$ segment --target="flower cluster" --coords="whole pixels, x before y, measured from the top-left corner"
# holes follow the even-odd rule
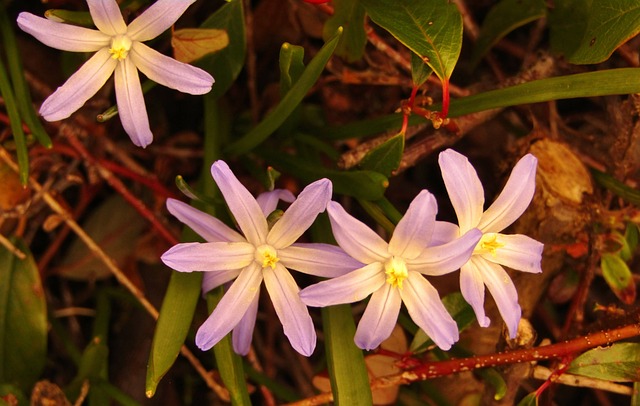
[[[153,138],[150,128],[139,77],[138,70],[155,82],[179,91],[196,95],[204,94],[210,91],[214,80],[211,75],[203,70],[167,57],[142,43],[156,37],[173,25],[176,21],[195,0],[158,0],[127,26],[115,0],[87,0],[89,11],[97,30],[66,24],[36,16],[26,12],[20,13],[16,22],[20,28],[48,46],[65,51],[80,52],[96,52],[92,57],[41,105],[40,114],[48,121],[57,121],[68,117],[77,110],[103,86],[115,71],[115,89],[119,116],[125,130],[135,145],[145,147],[152,142]]]
[[[487,210],[483,211],[484,193],[476,172],[465,157],[452,150],[441,152],[439,161],[446,187],[459,220],[459,225],[436,221],[437,204],[432,194],[424,190],[415,198],[387,242],[363,223],[348,214],[340,204],[331,200],[332,186],[329,180],[321,179],[306,187],[296,199],[288,191],[278,190],[263,194],[255,199],[233,174],[225,162],[217,160],[212,167],[212,175],[240,229],[240,234],[215,218],[176,200],[168,199],[167,206],[171,213],[205,239],[205,243],[180,243],[161,256],[164,263],[175,270],[185,272],[204,271],[203,292],[227,283],[228,289],[216,308],[197,332],[196,343],[203,350],[209,349],[231,331],[234,350],[241,355],[248,352],[256,319],[260,287],[263,281],[288,338],[297,352],[309,356],[315,348],[316,335],[307,307],[357,302],[372,295],[358,325],[354,341],[362,349],[374,349],[391,334],[403,302],[413,321],[427,333],[441,349],[449,349],[458,339],[458,330],[455,322],[445,309],[436,290],[423,275],[438,276],[460,269],[461,292],[474,310],[481,326],[490,324],[483,310],[485,284],[493,296],[513,338],[520,316],[516,290],[502,265],[525,272],[540,272],[542,244],[526,236],[499,234],[523,213],[533,197],[537,159],[529,153],[517,163],[503,191]],[[320,213],[327,210],[333,233],[338,245],[296,242]],[[289,270],[297,271],[329,279],[300,290]],[[276,207],[278,200],[292,202],[284,214],[270,227],[266,218]]]

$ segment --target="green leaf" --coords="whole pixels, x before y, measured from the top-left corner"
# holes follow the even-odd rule
[[[301,102],[311,88],[316,82],[333,53],[343,30],[340,29],[333,38],[328,41],[318,52],[315,57],[311,60],[299,79],[291,88],[276,107],[255,127],[239,140],[229,145],[225,152],[231,155],[240,155],[246,153],[257,146],[264,141],[279,127]]]
[[[244,18],[244,14],[242,0],[230,0],[206,20],[201,26],[201,28],[213,28],[227,31],[229,45],[220,51],[202,58],[197,64],[199,66],[206,70],[214,76],[215,82],[210,93],[211,97],[218,98],[228,90],[239,74],[244,65],[246,50],[246,42]]]
[[[416,1],[412,0],[399,0],[392,3],[385,0],[361,0],[368,14],[374,22],[389,32],[406,46],[429,64],[439,78],[444,81],[450,77],[458,59],[461,50],[463,25],[461,16],[454,2],[443,0]]]
[[[334,53],[352,62],[362,59],[367,41],[366,33],[364,28],[365,16],[365,10],[358,0],[333,0],[332,3],[334,10],[334,14],[326,22],[323,29],[323,37],[327,42],[335,33],[339,27],[344,27],[344,32]]]
[[[568,61],[577,64],[594,64],[607,60],[615,49],[640,32],[640,7],[637,0],[560,0],[554,2],[554,7],[550,10],[549,19],[551,45],[552,49],[563,54]]]
[[[631,382],[640,381],[640,344],[636,343],[618,343],[608,347],[602,348],[600,347],[587,351],[576,358],[572,361],[567,371],[568,373],[617,382]]]
[[[610,175],[604,172],[599,171],[595,169],[590,169],[595,181],[628,202],[640,207],[640,190],[635,189],[621,182]]]
[[[490,10],[483,22],[482,27],[475,46],[472,58],[472,64],[475,65],[486,52],[502,38],[512,31],[528,23],[543,17],[546,15],[546,2],[543,0],[502,0]]]
[[[0,382],[12,384],[25,391],[34,384],[42,372],[45,365],[47,342],[47,332],[46,303],[37,266],[27,246],[20,240],[12,239],[12,243],[27,256],[24,260],[20,260],[5,248],[0,245]]]
[[[88,11],[73,11],[61,9],[50,9],[46,10],[44,15],[47,19],[58,22],[65,23],[82,26],[89,28],[94,28],[95,26],[90,14]]]
[[[322,308],[326,350],[329,374],[335,405],[372,405],[372,398],[367,371],[362,350],[358,349],[353,340],[355,333],[355,326],[350,305],[336,305]]]
[[[411,67],[412,79],[414,86],[419,87],[426,82],[433,72],[433,70],[424,60],[414,53],[412,51],[411,56]]]
[[[640,228],[637,223],[628,222],[626,226],[624,238],[626,243],[626,247],[628,251],[626,258],[622,257],[626,261],[630,260],[633,256],[638,246],[640,239]]]
[[[78,369],[78,372],[65,391],[69,399],[75,399],[79,396],[84,381],[88,379],[97,378],[102,378],[104,369],[107,367],[109,350],[106,344],[99,337],[95,337],[85,349],[82,355]]]
[[[519,402],[518,402],[517,406],[537,406],[538,404],[538,400],[537,393],[535,392],[531,392],[533,393],[530,393],[526,396]]]
[[[28,181],[29,171],[29,162],[25,135],[22,126],[22,120],[17,107],[15,96],[2,60],[0,60],[0,94],[4,99],[5,106],[10,123],[10,127],[12,132],[16,148],[17,158],[20,170],[19,174],[22,185],[26,185]]]
[[[367,170],[378,172],[389,178],[393,171],[397,169],[400,163],[404,149],[404,137],[402,134],[398,134],[368,152],[360,162],[360,167]]]
[[[174,56],[176,60],[185,63],[191,63],[209,54],[217,52],[227,47],[229,43],[229,38],[225,30],[210,28],[187,28],[173,31],[171,40],[171,44],[174,49]]]
[[[284,97],[298,80],[304,71],[304,64],[303,60],[304,56],[304,47],[293,45],[288,43],[284,43],[281,48],[279,57],[280,77],[280,96]]]
[[[603,254],[601,260],[601,265],[603,277],[614,293],[620,300],[627,304],[631,304],[635,301],[636,293],[636,288],[634,280],[628,265],[618,255],[612,254]]]

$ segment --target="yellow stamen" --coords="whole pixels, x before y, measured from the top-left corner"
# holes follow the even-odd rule
[[[407,278],[408,272],[405,262],[400,258],[393,257],[385,263],[385,272],[387,276],[386,282],[395,287],[402,289],[403,280]]]
[[[498,241],[498,235],[500,234],[494,233],[487,233],[484,234],[476,247],[475,251],[481,251],[478,253],[489,253],[494,257],[497,255],[496,250],[505,246],[506,244]]]
[[[130,49],[132,45],[132,41],[125,35],[120,35],[113,37],[109,51],[113,59],[122,60],[126,58]]]
[[[256,248],[255,255],[256,260],[263,268],[270,267],[275,270],[276,263],[280,260],[277,255],[277,251],[269,245],[265,244],[260,246]]]

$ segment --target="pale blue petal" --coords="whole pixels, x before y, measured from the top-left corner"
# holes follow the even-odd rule
[[[439,154],[439,163],[446,188],[450,199],[458,218],[459,225],[462,232],[466,232],[472,228],[476,227],[481,218],[483,212],[484,198],[484,190],[475,170],[466,157],[451,149],[447,149]]]
[[[203,295],[211,290],[228,282],[236,278],[241,272],[242,268],[237,269],[233,269],[208,272],[204,272],[202,284],[202,291]]]
[[[402,219],[398,223],[390,240],[388,250],[392,255],[401,257],[406,259],[415,258],[426,248],[431,239],[435,224],[435,218],[437,211],[437,204],[433,195],[426,190],[422,190],[419,194],[412,202]]]
[[[149,7],[140,15],[128,25],[127,35],[133,40],[140,41],[146,41],[155,38],[162,33],[171,27],[185,11],[196,0],[158,0]]]
[[[403,281],[403,288],[399,290],[400,295],[412,319],[434,342],[439,347],[443,350],[449,350],[459,337],[458,329],[456,323],[449,314],[441,301],[437,290],[419,273],[410,271],[407,278]]]
[[[472,229],[458,239],[442,245],[426,248],[416,259],[406,260],[408,268],[426,275],[443,275],[454,271],[467,262],[471,256],[482,234],[478,229]]]
[[[491,262],[503,265],[515,270],[532,273],[538,273],[542,272],[541,265],[542,253],[544,245],[541,243],[525,235],[508,235],[498,234],[498,242],[505,245],[495,250],[495,255],[488,253],[483,253],[482,257]]]
[[[519,218],[529,205],[533,197],[535,190],[535,182],[537,163],[536,157],[531,154],[527,154],[516,164],[505,186],[500,194],[486,211],[479,222],[478,227],[484,232],[500,232],[510,225],[518,218]]]
[[[470,304],[473,309],[479,324],[482,327],[488,327],[490,324],[490,319],[486,316],[484,308],[485,294],[485,287],[482,275],[480,271],[472,261],[471,261],[461,267],[460,276],[460,284],[461,292],[465,300]]]
[[[195,95],[199,95],[207,93],[211,90],[214,79],[208,72],[194,66],[180,62],[174,59],[164,55],[142,43],[138,42],[133,42],[129,55],[127,59],[131,59],[137,68],[151,80],[162,85],[181,92]]]
[[[116,0],[87,0],[87,2],[92,19],[97,28],[102,32],[110,36],[120,35],[126,32],[127,28]]]
[[[294,243],[311,225],[315,220],[318,214],[325,211],[327,203],[330,200],[332,192],[332,183],[327,179],[321,179],[307,186],[285,212],[281,218],[274,224],[267,237],[267,243],[277,249],[286,247]]]
[[[182,272],[205,271],[222,271],[243,268],[255,261],[254,255],[255,247],[249,243],[243,242],[209,242],[205,243],[183,243],[177,244],[164,253],[160,258],[166,265],[175,270]]]
[[[50,121],[56,121],[64,119],[68,117],[77,110],[102,87],[112,74],[117,64],[117,60],[112,59],[108,49],[102,48],[86,62],[60,87],[50,96],[43,103],[39,111],[45,120]]]
[[[57,49],[74,52],[95,52],[102,48],[109,46],[111,38],[100,31],[57,22],[36,16],[27,12],[23,12],[18,15],[17,22],[18,26],[24,31],[30,34],[47,46]]]
[[[512,339],[516,337],[518,324],[521,317],[521,309],[518,303],[518,298],[516,289],[508,274],[500,265],[489,262],[477,256],[474,256],[470,259],[482,275],[484,282],[492,296],[505,323]]]
[[[224,197],[227,204],[235,219],[247,240],[255,246],[259,246],[265,243],[268,231],[268,227],[266,219],[255,199],[250,193],[239,181],[224,161],[218,160],[212,165],[211,170],[214,179]]]
[[[388,249],[388,244],[365,224],[348,214],[339,203],[332,201],[328,203],[327,208],[334,236],[340,247],[357,260],[365,264],[375,262],[385,262],[390,256]]]
[[[125,58],[118,63],[115,72],[115,84],[116,98],[118,109],[118,113],[124,129],[131,139],[134,144],[144,148],[152,142],[153,136],[150,127],[144,99],[139,77],[138,72],[134,64],[130,58]]]
[[[386,282],[386,277],[384,272],[382,263],[376,262],[364,267],[335,278],[312,285],[304,289],[300,293],[300,297],[307,306],[322,307],[330,305],[357,302],[365,298],[382,287]]]
[[[236,280],[222,298],[214,310],[200,327],[197,332],[195,341],[197,346],[204,351],[209,350],[233,329],[240,321],[253,303],[255,297],[259,292],[260,286],[262,282],[262,269],[258,264],[254,263],[242,271]]]
[[[285,267],[304,273],[322,277],[331,278],[337,277],[364,266],[365,265],[357,261],[347,254],[339,247],[330,244],[314,243],[297,243],[278,251],[278,256]]]
[[[456,225],[452,223],[443,221],[436,221],[434,230],[430,244],[432,246],[441,245],[452,241],[460,236],[460,228]]]
[[[229,242],[239,242],[246,241],[243,236],[238,233],[216,218],[193,207],[185,203],[175,199],[169,198],[166,203],[168,211],[180,221],[189,227],[208,242],[224,241]]]
[[[272,213],[276,209],[280,199],[281,200],[291,204],[295,200],[295,196],[288,190],[284,189],[277,189],[267,192],[261,193],[256,199],[263,213],[266,217]]]
[[[396,323],[402,302],[398,289],[386,283],[381,288],[374,292],[358,324],[354,339],[357,346],[362,349],[368,350],[372,350],[376,348],[386,339],[390,336]]]
[[[310,356],[314,351],[316,344],[316,335],[313,323],[306,306],[301,300],[299,296],[299,289],[294,279],[285,267],[278,263],[273,270],[268,267],[263,269],[264,280],[275,310],[284,328],[284,333],[288,338],[293,348],[303,355]]]
[[[256,294],[250,306],[247,310],[242,318],[233,330],[232,335],[232,344],[235,352],[240,355],[247,355],[250,349],[254,329],[256,321],[259,301],[259,289],[257,294]]]

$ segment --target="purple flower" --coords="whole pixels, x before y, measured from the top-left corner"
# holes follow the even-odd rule
[[[315,330],[307,308],[298,296],[299,289],[288,269],[323,277],[335,277],[362,266],[337,247],[325,244],[294,244],[313,222],[318,214],[324,211],[332,193],[331,182],[324,178],[306,187],[270,230],[265,216],[274,209],[279,197],[289,201],[293,196],[281,191],[262,195],[259,203],[239,181],[223,161],[216,161],[212,167],[212,174],[242,233],[234,231],[219,220],[175,200],[168,200],[167,205],[170,212],[204,238],[206,243],[179,243],[163,254],[161,259],[168,266],[180,272],[205,271],[203,289],[208,290],[231,281],[233,282],[215,309],[197,332],[196,343],[200,349],[208,350],[233,329],[232,338],[235,352],[243,355],[248,352],[255,323],[260,289],[263,280],[277,314],[294,349],[307,357],[313,352],[316,342]]]
[[[435,234],[438,241],[445,242],[475,228],[480,229],[483,234],[468,262],[461,267],[460,281],[461,291],[465,299],[473,308],[480,325],[486,327],[491,323],[484,311],[484,300],[485,286],[489,289],[506,324],[511,337],[515,338],[521,313],[516,289],[509,276],[501,265],[520,271],[535,273],[541,272],[541,256],[544,244],[524,235],[507,235],[499,233],[513,223],[525,210],[531,202],[535,189],[535,178],[537,159],[531,154],[525,155],[515,166],[503,190],[490,207],[484,212],[484,190],[475,170],[464,156],[448,148],[439,155],[439,163],[447,191],[458,218],[459,226],[444,222],[437,222]]]
[[[158,0],[127,26],[115,0],[87,0],[91,16],[98,30],[90,29],[49,20],[26,12],[20,13],[17,20],[18,26],[48,46],[62,50],[76,52],[97,52],[41,105],[40,114],[48,121],[57,121],[68,117],[79,108],[100,89],[115,71],[115,85],[118,110],[123,126],[135,145],[145,147],[152,142],[153,136],[150,129],[138,73],[138,69],[150,79],[167,87],[191,94],[203,94],[209,92],[214,81],[210,74],[201,69],[179,62],[152,49],[142,43],[156,37],[170,27],[195,0]]]
[[[350,215],[337,202],[330,202],[327,207],[334,235],[341,248],[364,266],[347,274],[308,287],[300,292],[303,302],[311,306],[322,306],[359,301],[372,294],[371,298],[357,328],[355,342],[361,348],[369,350],[375,348],[390,335],[396,323],[401,304],[404,303],[411,317],[433,340],[442,349],[449,349],[458,338],[457,325],[445,309],[435,288],[421,275],[441,275],[457,269],[468,260],[481,235],[480,230],[471,230],[462,237],[438,247],[429,247],[437,210],[435,198],[424,189],[413,201],[405,215],[398,224],[388,244],[367,226]]]

